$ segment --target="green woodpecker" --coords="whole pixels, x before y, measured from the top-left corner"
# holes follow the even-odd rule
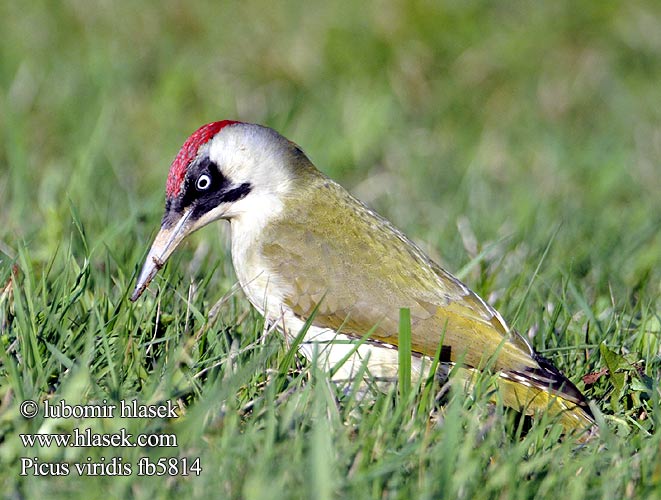
[[[309,359],[315,358],[327,368],[334,366],[355,348],[353,355],[336,373],[336,377],[352,378],[365,361],[369,372],[379,379],[397,379],[399,308],[410,308],[414,375],[421,376],[442,342],[441,361],[446,368],[460,362],[456,369],[469,382],[475,371],[489,364],[498,375],[499,394],[504,404],[529,414],[544,412],[556,415],[567,430],[587,428],[594,423],[587,401],[578,389],[549,362],[537,354],[521,335],[509,328],[498,312],[452,275],[440,267],[400,231],[314,167],[300,148],[271,129],[258,125],[226,120],[203,125],[186,140],[171,166],[167,180],[165,212],[160,229],[146,259],[131,300],[136,301],[171,254],[190,233],[220,218],[230,222],[232,262],[242,289],[253,306],[288,337],[295,337],[317,307],[312,323],[300,348]],[[354,344],[369,332],[369,338],[356,349]]]

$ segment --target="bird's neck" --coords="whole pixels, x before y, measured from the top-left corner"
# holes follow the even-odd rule
[[[288,227],[295,231],[291,226],[299,226],[303,224],[314,224],[314,217],[310,209],[314,207],[313,198],[318,195],[318,184],[324,182],[326,178],[315,170],[311,170],[308,177],[293,179],[287,190],[280,189],[277,193],[266,193],[251,200],[250,210],[243,211],[237,216],[230,219],[232,261],[239,282],[246,295],[255,308],[268,317],[281,314],[281,310],[285,284],[276,282],[270,264],[265,258],[262,252],[263,245],[273,239],[274,227],[286,231]]]

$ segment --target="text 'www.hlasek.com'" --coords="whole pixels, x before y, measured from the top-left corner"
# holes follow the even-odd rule
[[[202,471],[199,457],[178,457],[174,452],[172,456],[160,457],[140,456],[131,463],[119,456],[109,458],[103,457],[94,459],[90,457],[76,462],[66,461],[46,461],[35,457],[20,457],[20,476],[67,476],[73,474],[81,476],[128,476],[132,475],[145,476],[198,476]],[[112,433],[98,433],[89,428],[74,427],[70,433],[59,433],[43,432],[19,434],[22,446],[27,449],[56,448],[139,448],[144,449],[165,448],[176,450],[178,446],[176,434],[158,433],[145,433],[131,434],[123,427]],[[178,417],[175,405],[170,401],[157,405],[142,405],[135,401],[120,401],[116,404],[108,404],[105,399],[101,404],[70,405],[64,400],[53,402],[46,400],[41,404],[44,419],[102,419],[106,418],[145,419],[165,419]],[[40,404],[31,400],[21,402],[19,409],[22,416],[30,420],[40,414]]]

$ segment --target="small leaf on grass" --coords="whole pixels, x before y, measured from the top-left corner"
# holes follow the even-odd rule
[[[631,369],[631,365],[625,358],[609,348],[604,342],[600,346],[600,352],[605,361],[609,371],[610,379],[614,386],[615,390],[611,397],[611,407],[616,413],[619,409],[619,400],[623,395],[625,387],[626,374],[623,372]]]
[[[609,374],[608,368],[604,368],[596,372],[590,373],[584,376],[583,377],[583,381],[585,385],[592,385],[596,383],[600,378]]]
[[[634,377],[631,382],[631,389],[634,391],[643,392],[646,397],[651,397],[654,390],[654,380],[650,376],[643,374],[639,374],[638,377]]]

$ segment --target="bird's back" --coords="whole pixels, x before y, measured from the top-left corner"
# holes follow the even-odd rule
[[[410,308],[412,327],[412,350],[419,355],[434,356],[442,342],[443,362],[459,363],[469,371],[489,366],[500,373],[505,404],[530,412],[557,405],[555,413],[570,412],[569,422],[586,425],[590,420],[586,399],[558,370],[537,355],[522,337],[509,329],[498,313],[462,283],[433,262],[412,242],[390,223],[354,198],[340,186],[314,170],[305,181],[304,189],[298,189],[296,199],[285,199],[287,217],[273,221],[266,229],[256,251],[264,264],[269,283],[279,287],[284,307],[301,319],[308,318],[318,305],[313,326],[336,330],[358,339],[370,331],[372,340],[398,346],[399,309]]]

